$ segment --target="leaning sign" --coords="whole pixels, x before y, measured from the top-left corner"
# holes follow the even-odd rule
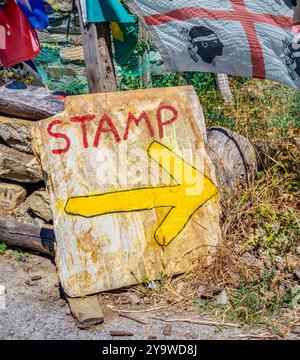
[[[62,284],[67,294],[72,297],[82,296],[160,278],[165,275],[177,274],[192,270],[200,261],[207,262],[220,240],[218,191],[211,162],[205,150],[205,125],[199,100],[192,87],[178,87],[75,96],[66,98],[66,110],[62,113],[37,123],[33,130],[33,149],[40,159],[49,191],[57,242],[56,249],[56,260]]]

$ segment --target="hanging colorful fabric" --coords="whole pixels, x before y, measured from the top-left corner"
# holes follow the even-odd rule
[[[34,58],[40,51],[39,42],[35,30],[30,25],[28,21],[15,1],[16,0],[9,0],[6,4],[4,8],[0,9],[0,63],[6,68],[7,68],[22,62]]]
[[[41,0],[17,0],[17,2],[19,6],[30,23],[33,28],[42,31],[48,27],[48,16],[46,10],[46,5],[45,1]]]
[[[129,15],[119,0],[104,0],[106,1],[98,0],[86,0],[87,10],[87,21],[95,23],[96,22],[107,22],[130,23],[134,23],[135,21],[133,17]]]
[[[112,22],[111,26],[112,28],[112,34],[114,43],[115,53],[115,58],[118,64],[122,66],[126,65],[134,50],[137,44],[138,38],[138,33],[135,24],[127,24]]]

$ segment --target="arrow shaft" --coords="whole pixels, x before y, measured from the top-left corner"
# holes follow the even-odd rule
[[[179,184],[174,186],[158,187],[137,189],[113,192],[96,195],[78,197],[70,198],[67,203],[65,209],[66,213],[73,215],[79,215],[87,217],[97,216],[111,213],[126,212],[152,209],[158,207],[175,207],[177,204],[177,196],[181,190]]]

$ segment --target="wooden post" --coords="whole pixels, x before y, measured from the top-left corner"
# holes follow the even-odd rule
[[[102,23],[91,23],[85,24],[83,20],[82,9],[81,10],[80,0],[76,0],[76,5],[78,9],[83,46],[89,89],[91,93],[107,92],[116,91],[117,87],[114,67],[112,55],[110,29],[110,25],[108,22]]]
[[[217,85],[220,91],[225,104],[230,104],[234,102],[234,98],[230,88],[229,80],[227,75],[225,74],[215,74]]]

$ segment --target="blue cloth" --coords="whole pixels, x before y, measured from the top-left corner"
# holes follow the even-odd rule
[[[17,0],[17,3],[33,28],[41,31],[45,30],[48,26],[49,24],[48,19],[49,5],[43,0]]]

